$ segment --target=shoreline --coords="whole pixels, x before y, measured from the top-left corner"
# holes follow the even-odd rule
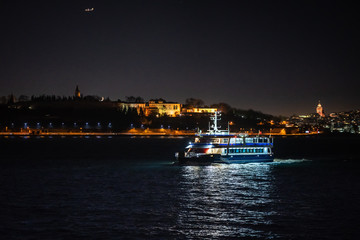
[[[65,132],[34,132],[30,131],[14,132],[0,132],[0,136],[194,136],[197,134],[193,131],[188,131],[161,129],[147,130],[135,130],[131,129],[131,130],[124,132]],[[265,136],[306,136],[323,135],[323,132],[314,132],[310,133],[300,133],[292,134],[270,133],[265,133],[259,134]],[[260,135],[257,133],[246,133],[250,136]]]

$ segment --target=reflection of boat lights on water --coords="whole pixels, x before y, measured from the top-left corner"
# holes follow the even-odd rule
[[[271,164],[253,163],[255,164],[233,164],[229,165],[219,164],[204,167],[198,166],[183,166],[179,184],[182,192],[179,202],[180,204],[177,225],[184,229],[191,229],[191,231],[183,231],[187,238],[218,237],[234,236],[235,235],[242,237],[263,237],[256,227],[260,225],[267,225],[271,224],[271,216],[277,213],[268,210],[273,203],[273,199],[270,195],[273,190],[272,183]]]

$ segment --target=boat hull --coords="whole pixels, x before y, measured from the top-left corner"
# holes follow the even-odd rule
[[[208,165],[216,162],[220,162],[220,154],[210,154],[197,156],[191,157],[185,157],[184,154],[178,153],[177,154],[176,152],[175,157],[179,164],[192,165]]]
[[[242,156],[237,155],[237,156],[221,156],[218,163],[237,164],[248,163],[267,162],[271,162],[274,160],[274,156],[272,155],[258,155]]]

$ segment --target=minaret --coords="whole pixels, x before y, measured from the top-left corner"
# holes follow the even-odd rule
[[[317,106],[316,111],[319,115],[321,117],[325,117],[324,111],[322,105],[321,107],[320,99],[319,102]]]
[[[75,98],[81,98],[81,94],[79,89],[77,84],[75,91]]]

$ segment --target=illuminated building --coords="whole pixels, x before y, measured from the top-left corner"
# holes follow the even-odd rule
[[[81,98],[81,94],[79,89],[77,84],[75,91],[75,98]]]
[[[175,117],[180,115],[181,108],[181,104],[177,103],[160,101],[150,101],[146,103],[142,102],[143,103],[128,102],[122,102],[116,103],[119,109],[127,111],[132,108],[132,109],[136,109],[138,114],[142,113],[146,116],[154,115],[158,117],[166,115],[170,117]]]
[[[157,116],[162,116],[166,115],[170,117],[175,117],[180,115],[181,108],[181,104],[172,102],[156,101],[149,101],[145,109],[145,115],[148,116],[153,114]]]
[[[123,102],[119,102],[121,103],[117,103],[118,108],[122,110],[128,111],[132,108],[136,109],[138,114],[141,114],[141,112],[145,112],[146,103],[133,103]]]
[[[211,114],[216,112],[217,110],[217,108],[199,107],[201,108],[184,108],[181,110],[182,114],[188,114],[186,115],[197,114]]]
[[[217,108],[210,108],[202,107],[200,108],[185,108],[184,107],[183,112],[192,113],[215,113],[217,110]]]
[[[318,113],[320,117],[325,117],[324,111],[322,105],[321,107],[320,100],[319,102],[316,109],[317,115]]]

